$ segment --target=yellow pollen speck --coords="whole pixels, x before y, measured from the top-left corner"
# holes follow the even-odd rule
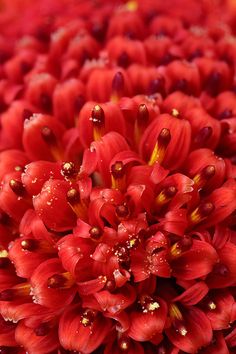
[[[100,111],[101,109],[102,108],[98,105],[95,105],[94,108],[95,111]]]
[[[126,342],[122,342],[120,346],[121,349],[123,350],[127,350],[128,348],[128,343]]]
[[[129,242],[129,246],[131,247],[135,246],[136,242],[136,239],[131,239]]]
[[[209,309],[211,310],[215,310],[216,309],[216,305],[212,300],[208,305]]]
[[[160,306],[158,302],[153,302],[148,305],[148,310],[150,311],[154,311],[159,308],[160,308]]]
[[[72,163],[71,162],[67,162],[65,163],[64,163],[63,167],[66,171],[67,170],[71,169],[72,165]]]
[[[81,322],[84,326],[87,326],[89,323],[89,319],[85,317],[82,317]]]
[[[179,112],[177,109],[173,108],[171,112],[172,116],[177,117],[178,117],[180,113]]]
[[[188,332],[186,328],[185,327],[181,327],[183,328],[179,329],[179,333],[183,336],[187,336],[186,335]]]
[[[0,250],[0,258],[4,258],[8,257],[8,252],[6,250],[2,250],[1,252]]]

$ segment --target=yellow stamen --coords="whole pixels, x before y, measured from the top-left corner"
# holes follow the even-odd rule
[[[172,320],[174,320],[183,321],[183,317],[179,309],[176,304],[171,304],[169,308],[169,313]]]
[[[126,180],[125,167],[122,162],[123,161],[117,161],[116,163],[111,166],[111,177],[112,187],[113,189],[117,189],[121,191],[125,190],[126,186]]]
[[[193,224],[197,224],[204,220],[212,213],[214,209],[214,205],[210,202],[206,202],[206,203],[200,205],[189,215],[189,219],[192,223]]]
[[[92,111],[91,118],[93,125],[93,139],[96,141],[100,140],[101,138],[105,133],[105,117],[103,109],[98,105],[95,105]]]
[[[170,132],[169,129],[165,128],[163,128],[160,133],[158,137],[157,142],[155,145],[151,155],[151,157],[148,163],[151,166],[156,162],[162,163],[163,159],[164,159],[166,150],[171,138]]]

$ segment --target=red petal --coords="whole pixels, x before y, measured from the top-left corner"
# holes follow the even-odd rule
[[[76,350],[85,354],[90,354],[100,346],[111,330],[111,321],[100,314],[96,315],[95,319],[91,326],[84,327],[81,322],[81,318],[82,312],[77,306],[73,306],[65,311],[60,319],[59,328],[59,337],[61,345],[66,349],[71,350]]]
[[[230,242],[227,242],[224,247],[218,250],[218,254],[220,261],[220,267],[222,266],[225,271],[221,273],[220,271],[217,271],[217,265],[215,270],[208,276],[206,282],[210,289],[211,288],[224,288],[235,284],[236,274],[236,245]]]
[[[72,286],[71,288],[67,288],[63,289],[61,288],[57,289],[49,288],[47,282],[50,277],[56,274],[59,274],[65,272],[61,265],[60,260],[56,258],[51,259],[46,261],[40,264],[36,269],[33,274],[31,278],[31,286],[34,302],[50,308],[59,308],[67,305],[71,303],[75,295],[76,291],[76,286]]]
[[[105,290],[99,292],[94,295],[94,296],[100,305],[102,310],[103,311],[107,311],[113,314],[119,313],[120,312],[129,306],[135,301],[136,295],[135,290],[129,285],[127,285],[122,288],[116,293],[110,293],[109,291]]]
[[[54,161],[55,159],[52,154],[49,146],[43,139],[41,133],[41,129],[45,127],[50,128],[55,135],[57,141],[60,142],[63,133],[65,129],[61,123],[54,117],[41,114],[34,114],[30,119],[25,121],[23,137],[23,143],[24,149],[28,157],[33,161],[39,160]]]
[[[62,180],[55,180],[48,180],[43,186],[42,190],[33,200],[34,207],[37,213],[47,227],[53,230],[58,231],[63,231],[72,229],[76,222],[76,216],[70,207],[66,199],[67,193],[70,188],[70,184]]]
[[[193,240],[193,244],[190,250],[185,252],[178,258],[172,261],[171,265],[172,269],[172,273],[175,277],[186,280],[190,280],[199,278],[205,276],[211,272],[214,266],[218,260],[218,256],[214,248],[209,244],[203,241]],[[185,267],[187,263],[188,267]]]
[[[230,292],[226,290],[220,291],[222,290],[217,290],[219,291],[210,292],[208,297],[207,298],[207,302],[209,303],[213,302],[216,308],[210,309],[208,305],[205,309],[205,313],[209,319],[211,323],[213,331],[214,330],[220,330],[229,328],[231,321],[234,302],[234,299]]]
[[[48,180],[53,178],[56,179],[62,179],[62,176],[60,172],[61,169],[60,164],[46,161],[37,161],[31,163],[27,165],[22,176],[22,181],[26,188],[28,193],[33,196],[35,196],[40,193],[44,183]]]
[[[57,328],[52,328],[48,334],[44,336],[38,336],[35,334],[33,329],[28,327],[23,323],[25,322],[20,322],[17,327],[16,330],[16,340],[18,344],[23,346],[25,350],[29,352],[30,353],[40,354],[44,354],[50,351],[52,351],[58,348],[59,346],[58,336],[57,332]]]
[[[189,288],[180,295],[173,299],[174,302],[180,302],[184,305],[189,306],[197,304],[198,302],[202,300],[204,296],[208,293],[209,290],[207,286],[204,282],[198,281],[200,282],[198,282]]]
[[[131,325],[128,334],[131,338],[137,341],[151,341],[155,339],[155,337],[162,333],[166,321],[167,313],[167,306],[164,301],[158,298],[156,300],[160,307],[154,311],[145,313],[139,312],[135,312],[137,311],[131,313]]]
[[[184,311],[183,316],[184,314],[185,325],[187,332],[185,336],[182,335],[172,327],[166,330],[166,334],[173,344],[181,350],[188,353],[194,353],[203,346],[208,345],[212,338],[212,331],[211,326],[209,321],[202,311],[195,307],[189,307]]]

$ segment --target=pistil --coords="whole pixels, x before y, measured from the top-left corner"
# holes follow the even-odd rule
[[[121,191],[124,191],[126,187],[126,180],[125,167],[122,161],[116,161],[111,167],[111,173],[112,187],[113,189],[117,189]]]
[[[136,145],[138,146],[139,143],[143,133],[148,123],[149,119],[149,112],[147,106],[144,104],[140,104],[138,108],[137,117],[135,122],[134,131],[134,136]]]
[[[100,140],[103,135],[104,135],[105,131],[105,115],[103,110],[99,105],[95,105],[91,113],[91,119],[93,126],[93,139],[96,141]]]
[[[67,201],[76,215],[77,215],[77,217],[82,219],[85,220],[87,219],[87,207],[84,202],[80,199],[80,194],[74,187],[67,192]]]
[[[0,292],[0,301],[12,301],[22,297],[29,296],[30,294],[30,284],[28,283],[21,283],[11,288],[3,290],[4,291]]]
[[[156,205],[160,207],[166,204],[170,201],[171,201],[174,196],[175,196],[177,192],[177,188],[174,186],[170,186],[168,187],[167,187],[160,192],[155,199],[155,201]]]
[[[57,273],[48,278],[47,283],[48,288],[55,289],[67,289],[73,286],[74,284],[74,280],[72,276],[69,272],[66,272],[62,273]]]
[[[193,179],[195,184],[199,189],[204,187],[209,180],[215,175],[215,166],[211,165],[208,165],[202,169],[199,173],[195,175]]]
[[[112,83],[112,92],[110,100],[115,103],[119,102],[120,98],[123,96],[124,88],[124,78],[122,73],[118,71],[114,76]]]
[[[157,139],[157,143],[155,145],[153,150],[148,164],[152,166],[155,162],[163,163],[162,162],[165,156],[166,150],[169,144],[171,139],[171,135],[169,129],[165,128],[163,128],[159,134]]]
[[[44,126],[41,130],[41,134],[42,138],[44,141],[48,146],[52,156],[55,160],[55,161],[59,161],[63,160],[63,154],[60,148],[56,137],[54,133],[50,127],[46,126]]]

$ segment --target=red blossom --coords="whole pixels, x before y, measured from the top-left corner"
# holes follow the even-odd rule
[[[0,16],[0,312],[0,352],[4,354],[65,354],[69,353],[98,354],[182,354],[234,354],[236,343],[236,119],[235,80],[236,60],[234,39],[236,11],[232,1],[164,0],[124,1],[2,0]]]

